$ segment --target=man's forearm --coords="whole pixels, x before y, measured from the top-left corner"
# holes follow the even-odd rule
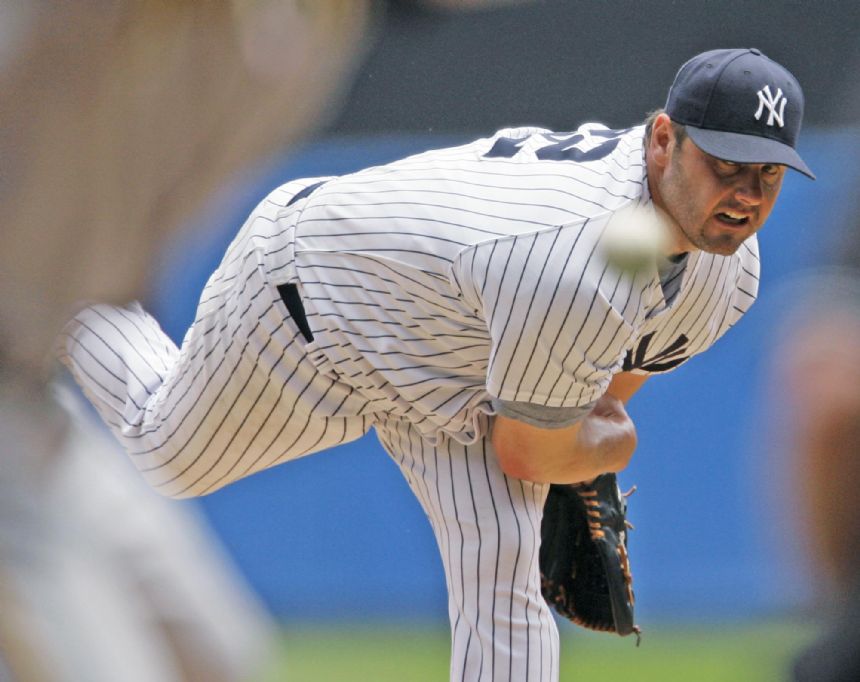
[[[572,426],[558,429],[542,429],[512,419],[497,417],[493,426],[492,441],[502,468],[507,475],[539,483],[570,483],[589,480],[602,473],[619,471],[626,466],[636,446],[636,430],[621,401],[611,395],[604,395],[585,418]]]

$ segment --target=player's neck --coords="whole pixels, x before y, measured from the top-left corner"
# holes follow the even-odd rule
[[[698,250],[689,240],[681,227],[668,210],[660,189],[660,185],[658,177],[659,170],[654,163],[650,162],[646,152],[646,180],[652,203],[664,218],[667,229],[667,238],[660,255],[670,261],[680,259],[686,254]]]

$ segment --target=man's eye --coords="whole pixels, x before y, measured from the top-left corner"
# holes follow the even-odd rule
[[[784,167],[777,164],[766,164],[762,166],[761,175],[764,183],[771,187],[777,187],[784,173]]]
[[[739,164],[729,161],[717,159],[717,167],[720,173],[727,175],[737,172]]]

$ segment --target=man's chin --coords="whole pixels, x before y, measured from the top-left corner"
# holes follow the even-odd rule
[[[712,236],[708,235],[701,235],[699,240],[695,245],[702,251],[716,255],[727,256],[733,255],[741,246],[745,240],[749,238],[752,234],[728,233],[721,234]]]

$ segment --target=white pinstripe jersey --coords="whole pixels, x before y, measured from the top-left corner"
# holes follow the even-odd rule
[[[259,255],[268,273],[290,270],[293,255],[314,338],[310,349],[317,365],[331,377],[356,389],[363,401],[347,400],[333,413],[383,411],[410,419],[430,441],[444,433],[466,444],[482,436],[480,415],[493,413],[490,397],[553,407],[585,407],[599,399],[616,371],[664,372],[708,348],[746,312],[756,296],[759,269],[756,239],[751,237],[736,254],[726,257],[698,252],[690,255],[678,293],[668,306],[656,271],[632,278],[608,268],[596,247],[610,213],[632,202],[649,203],[643,151],[644,127],[615,131],[589,123],[574,133],[559,134],[536,128],[509,129],[460,147],[432,151],[342,177],[328,179],[306,197],[294,198],[295,185],[286,185],[268,198],[269,205],[290,206],[273,222],[259,227],[290,240],[282,225],[295,226],[294,243],[278,250],[269,240]]]
[[[495,399],[553,407],[587,407],[602,394],[616,371],[663,372],[709,347],[754,302],[758,277],[757,245],[753,237],[732,257],[690,253],[678,292],[667,306],[657,272],[624,277],[605,266],[597,246],[610,213],[631,202],[648,203],[641,128],[618,132],[590,125],[571,135],[533,129],[511,129],[460,147],[433,151],[339,178],[297,180],[276,189],[252,212],[203,291],[195,320],[178,350],[141,307],[94,306],[80,312],[62,334],[60,355],[151,485],[170,495],[203,494],[256,471],[359,436],[375,423],[385,429],[406,419],[432,445],[444,435],[468,445],[485,435]],[[298,281],[314,340],[305,344],[276,287]]]

